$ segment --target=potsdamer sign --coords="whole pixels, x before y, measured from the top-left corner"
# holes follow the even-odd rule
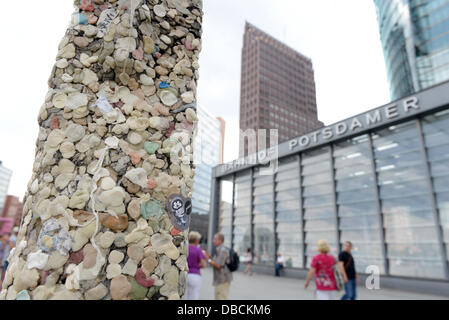
[[[307,134],[298,138],[293,139],[289,141],[289,149],[291,150],[299,147],[303,148],[312,144],[314,145],[331,140],[335,137],[340,137],[344,135],[354,133],[363,129],[372,127],[387,120],[398,118],[400,116],[401,108],[404,115],[408,114],[412,110],[418,110],[420,109],[418,97],[413,96],[399,103],[395,103],[366,113],[343,121],[333,125],[324,128],[324,129]]]
[[[415,94],[355,116],[287,141],[268,149],[262,150],[255,154],[215,167],[214,172],[215,177],[221,176],[256,165],[262,164],[268,164],[269,160],[274,160],[274,156],[279,158],[335,141],[344,138],[365,133],[377,128],[413,117],[433,109],[445,106],[449,104],[449,82],[444,83],[424,90]]]

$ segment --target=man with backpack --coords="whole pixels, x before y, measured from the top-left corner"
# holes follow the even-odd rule
[[[351,241],[346,241],[344,245],[344,251],[339,254],[339,261],[340,269],[343,275],[345,283],[344,285],[345,291],[345,295],[340,300],[356,300],[356,286],[360,283],[355,267],[354,259],[351,253],[352,245]]]
[[[230,287],[231,282],[233,277],[229,266],[233,269],[235,268],[235,256],[233,250],[228,249],[224,245],[224,235],[221,233],[214,234],[213,243],[216,249],[215,256],[211,257],[207,250],[205,254],[209,264],[213,267],[213,284],[215,287],[215,300],[228,300]],[[237,268],[238,266],[238,256],[237,258]]]

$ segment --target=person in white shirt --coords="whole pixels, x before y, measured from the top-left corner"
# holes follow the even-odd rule
[[[251,250],[252,249],[248,248],[246,253],[240,260],[246,265],[245,272],[246,273],[251,276],[253,274],[251,270],[252,261],[252,257]]]
[[[283,256],[279,253],[277,255],[277,260],[275,268],[275,272],[277,277],[280,277],[280,271],[284,268],[284,264],[285,260]]]

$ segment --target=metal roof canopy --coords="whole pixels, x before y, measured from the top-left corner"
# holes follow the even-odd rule
[[[247,169],[256,166],[262,165],[267,163],[266,153],[275,156],[275,148],[278,147],[277,154],[278,159],[294,154],[312,149],[325,145],[352,137],[365,134],[377,129],[405,121],[410,118],[425,114],[447,106],[449,103],[449,80],[440,84],[433,86],[409,96],[397,100],[346,119],[310,132],[298,137],[290,139],[276,146],[262,150],[246,157],[237,159],[231,162],[214,167],[212,173],[215,178],[229,175],[235,172]]]

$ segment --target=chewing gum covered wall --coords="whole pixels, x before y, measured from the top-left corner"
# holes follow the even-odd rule
[[[59,45],[55,64],[49,79],[49,91],[38,115],[39,133],[32,176],[24,201],[24,212],[15,250],[12,255],[1,293],[1,299],[90,299],[179,299],[184,297],[187,272],[188,232],[194,171],[192,149],[196,128],[196,83],[198,79],[198,58],[201,46],[202,0],[75,0],[76,9],[64,38]]]

